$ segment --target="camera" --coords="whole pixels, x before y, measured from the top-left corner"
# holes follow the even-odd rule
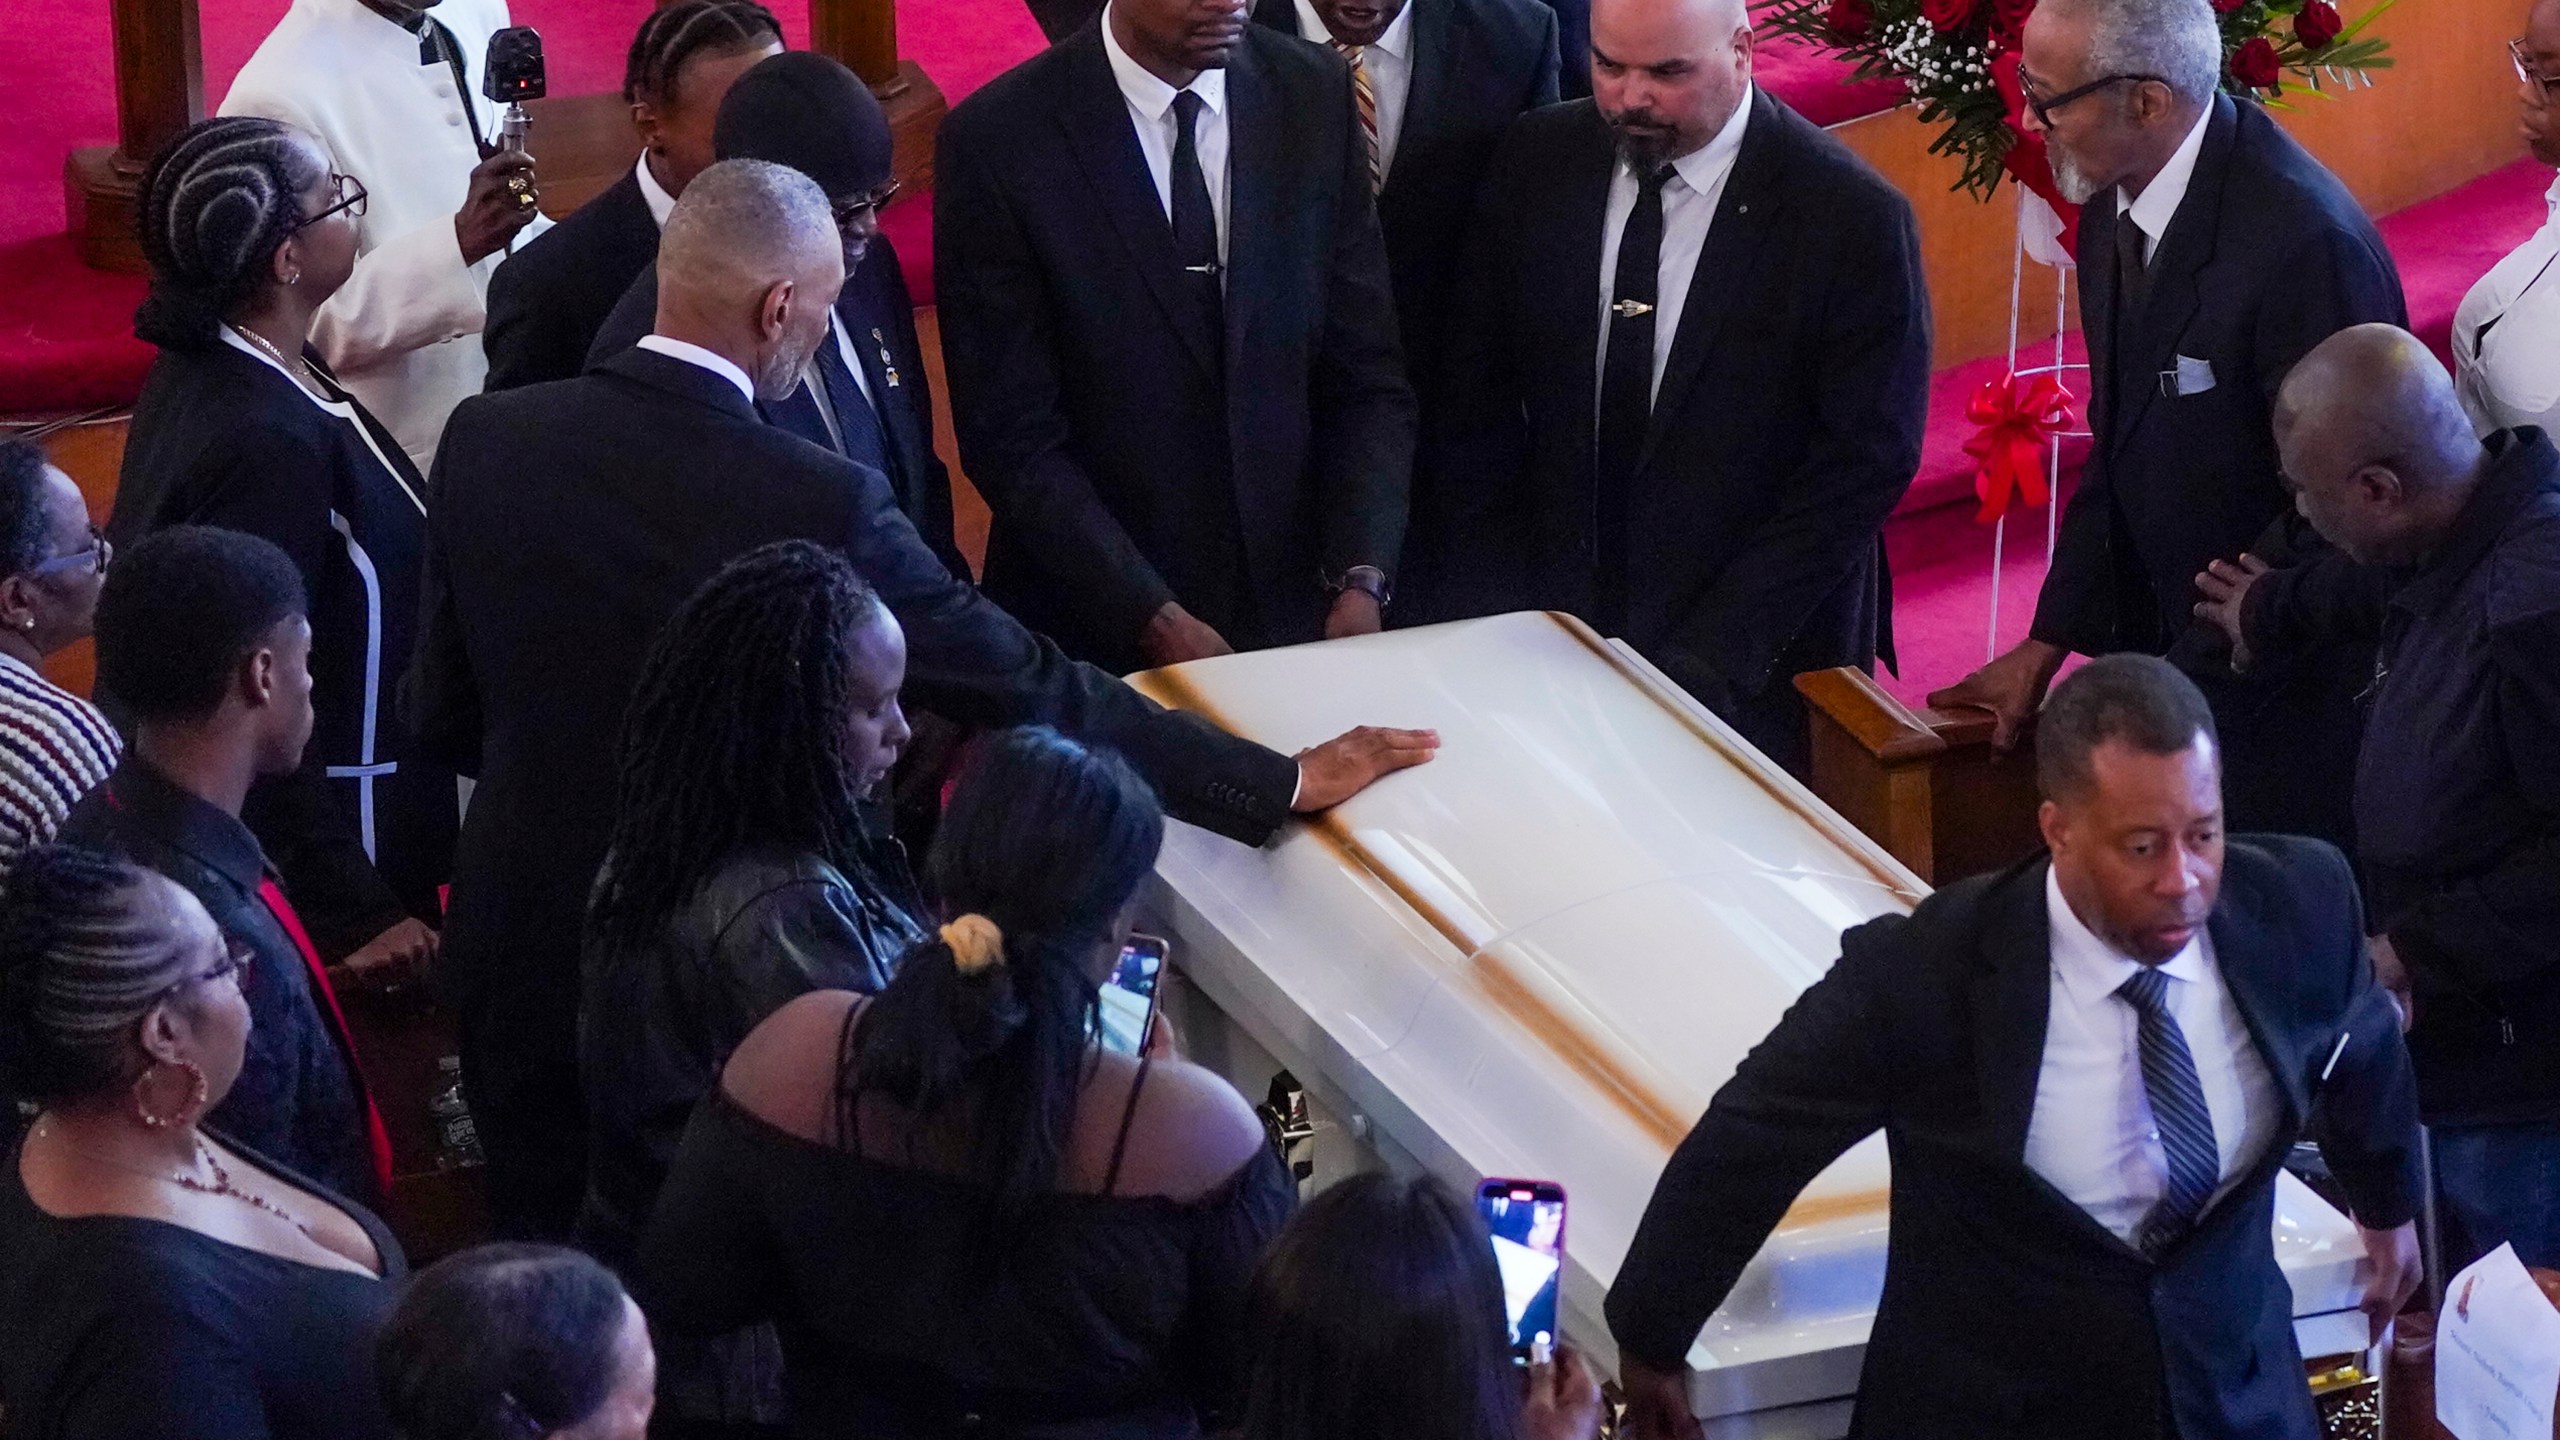
[[[483,79],[483,94],[492,101],[511,104],[543,98],[546,93],[546,72],[540,36],[533,27],[515,26],[497,30],[489,40]]]

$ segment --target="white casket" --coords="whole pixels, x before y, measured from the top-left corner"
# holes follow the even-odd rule
[[[1629,650],[1564,617],[1529,613],[1188,664],[1132,678],[1141,691],[1287,753],[1364,722],[1437,728],[1441,754],[1259,850],[1172,825],[1144,918],[1173,941],[1170,1009],[1194,1058],[1224,1071],[1254,1100],[1281,1066],[1302,1082],[1316,1111],[1318,1180],[1376,1162],[1431,1170],[1464,1193],[1487,1175],[1558,1179],[1570,1195],[1563,1325],[1567,1338],[1615,1370],[1600,1306],[1670,1149],[1789,1003],[1834,961],[1842,929],[1914,905],[1928,887]],[[1712,1436],[1840,1436],[1883,1275],[1888,1173],[1882,1139],[1870,1137],[1814,1181],[1691,1350],[1696,1410]],[[2363,1349],[2354,1231],[2346,1219],[2289,1176],[2280,1181],[2276,1245],[2296,1298],[2297,1333],[2310,1356]]]

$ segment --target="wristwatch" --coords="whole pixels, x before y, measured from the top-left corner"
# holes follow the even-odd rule
[[[1369,595],[1383,611],[1392,601],[1392,587],[1386,574],[1379,566],[1354,565],[1338,576],[1328,575],[1321,577],[1323,586],[1328,595],[1337,596],[1346,591],[1356,590]]]

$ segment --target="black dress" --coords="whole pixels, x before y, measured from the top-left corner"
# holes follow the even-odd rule
[[[375,1216],[226,1141],[239,1156],[338,1207],[364,1230],[384,1266],[381,1279],[296,1262],[230,1244],[168,1222],[123,1216],[52,1217],[35,1206],[20,1177],[17,1150],[8,1152],[0,1185],[0,1384],[13,1440],[391,1440],[374,1374],[374,1340],[408,1273],[399,1244]]]
[[[795,1436],[892,1440],[964,1435],[1036,1440],[1188,1440],[1233,1420],[1244,1379],[1243,1308],[1250,1272],[1296,1202],[1293,1182],[1266,1146],[1217,1192],[1195,1203],[1105,1193],[1052,1195],[990,1274],[975,1248],[987,1201],[980,1186],[807,1141],[768,1124],[716,1089],[694,1117],[642,1243],[640,1299],[657,1325],[678,1331],[722,1331],[768,1317],[779,1325]]]
[[[164,351],[154,364],[135,409],[108,533],[120,547],[174,524],[210,524],[261,536],[293,558],[309,594],[316,727],[300,771],[253,788],[242,815],[277,865],[324,958],[335,962],[406,915],[437,922],[459,823],[454,776],[419,760],[395,714],[395,697],[418,615],[425,487],[398,444],[353,397],[339,391],[328,407],[226,329],[223,340],[199,352]]]

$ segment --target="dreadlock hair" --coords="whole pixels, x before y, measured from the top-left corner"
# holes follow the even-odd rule
[[[639,28],[628,55],[622,95],[627,104],[647,99],[663,103],[673,98],[680,71],[686,62],[701,52],[732,53],[784,41],[780,25],[772,11],[755,0],[684,0],[652,12]]]
[[[1160,850],[1165,822],[1155,794],[1119,756],[1032,726],[981,739],[955,784],[927,859],[928,888],[949,913],[985,916],[1002,930],[1001,960],[964,974],[948,941],[931,940],[904,956],[891,982],[864,1010],[839,1055],[836,1119],[839,1137],[858,1143],[861,1100],[874,1092],[906,1111],[921,1136],[942,1121],[964,1127],[965,1174],[992,1193],[991,1234],[1023,1233],[1017,1222],[1053,1185],[1095,1034],[1098,984],[1087,968]]]
[[[139,241],[151,275],[151,286],[134,319],[136,337],[167,350],[194,351],[218,343],[220,326],[265,284],[273,255],[303,218],[298,197],[327,176],[284,124],[267,118],[241,116],[206,119],[182,130],[164,146],[145,172],[139,210]]]
[[[718,572],[678,609],[648,654],[624,720],[619,766],[616,827],[590,914],[590,932],[611,954],[641,943],[730,857],[749,845],[774,845],[817,855],[849,874],[856,871],[862,826],[855,807],[863,779],[849,762],[843,743],[853,702],[851,640],[887,614],[876,595],[836,550],[806,541],[784,541],[747,553]]]
[[[0,440],[0,576],[19,574],[46,559],[45,473],[49,463],[43,450],[30,440]]]

